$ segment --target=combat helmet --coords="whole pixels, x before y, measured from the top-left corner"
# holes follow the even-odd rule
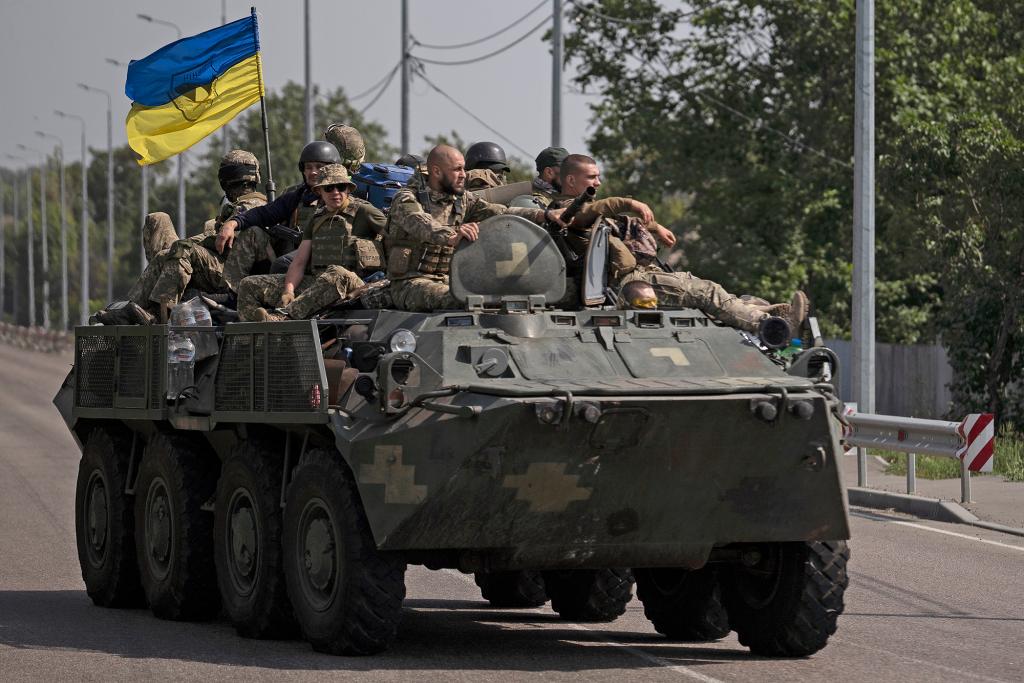
[[[341,162],[338,152],[334,145],[325,141],[314,141],[305,145],[300,154],[298,165],[300,173],[304,171],[304,164],[308,162],[318,162],[326,164],[336,164]]]
[[[357,129],[345,124],[336,123],[329,126],[324,133],[324,138],[335,146],[340,156],[340,162],[345,166],[351,174],[358,171],[365,158],[366,151],[364,139]]]
[[[321,168],[317,173],[317,177],[312,186],[312,189],[330,185],[348,185],[350,191],[355,191],[356,185],[351,179],[347,169],[343,164],[330,164]]]
[[[230,151],[222,157],[218,171],[218,180],[223,190],[229,193],[229,187],[241,183],[251,183],[256,186],[260,181],[260,171],[259,162],[256,156],[250,152],[238,148]]]
[[[467,171],[484,168],[497,172],[508,172],[510,169],[504,149],[496,143],[487,141],[483,141],[472,144],[467,150],[465,156],[465,167]]]

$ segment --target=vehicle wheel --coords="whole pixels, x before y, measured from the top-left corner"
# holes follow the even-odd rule
[[[502,608],[514,608],[537,607],[546,603],[548,598],[542,573],[535,571],[507,571],[503,572],[484,573],[480,572],[475,574],[475,582],[480,587],[483,598],[489,601],[492,606]]]
[[[629,569],[600,569],[598,570],[581,570],[544,572],[544,579],[553,610],[566,620],[585,622],[611,622],[623,614],[628,603],[632,598],[633,575]]]
[[[80,464],[76,487],[75,516],[77,550],[87,593],[96,605],[107,607],[133,607],[145,604],[135,557],[134,516],[131,498],[125,493],[131,452],[131,439],[122,432],[96,428],[88,435]]]
[[[678,568],[635,569],[638,598],[643,603],[645,616],[658,632],[672,639],[696,642],[714,641],[725,637],[730,631],[727,615],[721,600],[721,590],[716,573],[707,567],[695,571]]]
[[[829,636],[835,632],[837,618],[844,610],[844,592],[848,584],[847,565],[850,554],[846,541],[803,542],[766,545],[757,563],[750,566],[738,564],[722,572],[723,598],[731,626],[737,632],[740,642],[756,654],[768,656],[797,657],[813,654],[825,646]]]
[[[136,543],[139,569],[143,587],[153,613],[160,618],[176,620],[194,620],[211,618],[217,615],[220,607],[213,556],[213,514],[200,508],[214,495],[219,461],[196,442],[180,435],[159,433],[152,436],[144,452],[136,487],[135,515],[137,520]]]
[[[369,655],[385,650],[396,635],[405,591],[404,574],[406,565],[400,557],[377,550],[353,479],[337,453],[316,448],[306,453],[296,468],[287,492],[283,547],[286,583],[295,616],[305,637],[317,651],[345,655]]]
[[[280,459],[273,451],[250,439],[238,444],[232,455],[223,466],[218,483],[214,521],[214,552],[218,584],[224,610],[240,635],[251,638],[285,637],[296,631],[285,586],[281,547],[282,513],[280,505],[282,470]]]

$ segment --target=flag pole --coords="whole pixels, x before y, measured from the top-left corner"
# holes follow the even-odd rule
[[[258,23],[256,12],[256,8],[252,5],[251,12],[257,52],[257,66],[260,94],[261,117],[266,157],[266,166],[267,180],[265,186],[268,201],[274,201],[276,194],[276,186],[273,179],[271,158],[270,151],[269,130],[265,98],[265,90],[262,72],[262,62],[260,50]]]

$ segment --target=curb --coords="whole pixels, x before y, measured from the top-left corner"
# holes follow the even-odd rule
[[[1024,537],[1024,530],[996,523],[981,520],[956,502],[879,490],[857,487],[847,487],[848,504],[875,509],[890,509],[924,519],[936,521],[969,525],[1014,535]]]

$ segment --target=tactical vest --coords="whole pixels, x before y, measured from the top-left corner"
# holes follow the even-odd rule
[[[425,243],[406,238],[389,240],[388,273],[392,279],[418,275],[432,277],[447,276],[450,270],[450,263],[455,248],[451,246]],[[448,226],[456,229],[462,225],[465,212],[463,197],[456,195],[449,218]],[[424,185],[416,189],[416,198],[425,211],[430,204],[429,189]]]
[[[383,269],[384,263],[380,239],[369,240],[352,236],[352,222],[341,212],[325,213],[314,217],[312,225],[312,250],[311,261],[313,272],[319,274],[328,267],[333,265],[342,266],[362,277]]]

